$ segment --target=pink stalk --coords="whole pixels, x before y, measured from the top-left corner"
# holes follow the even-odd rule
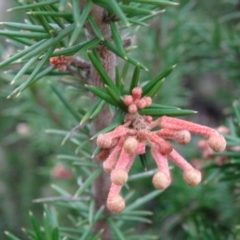
[[[187,162],[178,152],[173,149],[172,152],[167,155],[169,159],[173,162],[184,171],[193,169],[192,165]]]
[[[124,149],[125,148],[122,148],[119,158],[115,167],[115,169],[122,169],[127,170],[129,163],[130,165],[132,161],[132,157],[134,160],[135,156],[136,155],[131,155],[127,153],[126,152]]]
[[[154,143],[158,145],[159,146],[159,150],[161,153],[165,155],[168,154],[172,151],[172,145],[168,142],[163,139],[156,134],[154,133],[149,132],[148,134],[147,132],[147,137],[149,141]]]
[[[137,154],[139,154],[140,155],[145,153],[145,149],[146,143],[140,142],[138,146]]]
[[[167,157],[163,155],[159,152],[159,148],[156,144],[152,144],[151,151],[151,153],[158,167],[159,171],[160,171],[166,174],[166,176],[170,178],[170,173],[168,163]]]
[[[108,198],[118,195],[119,195],[121,190],[122,186],[118,186],[118,185],[112,183],[109,191]]]
[[[193,123],[187,121],[169,117],[163,116],[158,120],[158,124],[163,128],[166,128],[174,130],[188,130],[193,133],[205,136],[206,137],[210,137],[208,136],[213,135],[217,134],[217,131],[212,129],[208,127]]]
[[[127,133],[127,129],[126,128],[122,126],[119,126],[116,128],[111,132],[105,134],[103,135],[107,138],[118,138],[123,136]]]
[[[160,137],[166,139],[164,138],[174,139],[176,135],[176,131],[171,129],[167,129],[165,128],[160,130],[156,133],[160,136]]]
[[[115,168],[117,161],[117,157],[119,153],[123,147],[124,137],[122,137],[119,141],[118,143],[109,156],[104,162],[103,165],[105,171],[109,173],[111,172],[111,170]]]

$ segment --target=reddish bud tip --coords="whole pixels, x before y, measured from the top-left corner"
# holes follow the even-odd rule
[[[184,181],[191,186],[195,186],[199,184],[201,181],[201,172],[198,170],[194,169],[190,169],[185,171],[184,170],[183,177]]]
[[[161,190],[166,189],[171,183],[171,178],[169,177],[164,173],[160,171],[158,172],[157,172],[154,176],[152,180],[152,182],[155,188]]]
[[[113,169],[111,172],[111,181],[115,184],[119,186],[120,186],[124,185],[127,181],[128,177],[128,174],[126,170],[122,169]]]
[[[107,201],[107,206],[111,212],[112,211],[113,213],[120,214],[125,208],[125,202],[123,198],[119,195],[114,196],[110,197],[109,197]]]
[[[134,89],[133,87],[132,94],[133,98],[136,99],[140,99],[141,97],[142,92],[142,88],[140,87],[135,87]]]
[[[225,138],[221,135],[219,134],[215,134],[217,135],[213,135],[209,137],[208,142],[209,146],[213,151],[217,152],[221,152],[225,150],[226,146],[226,142]]]
[[[124,145],[125,146],[123,146],[126,153],[131,154],[131,155],[136,153],[138,149],[139,142],[138,141],[135,137],[129,137],[125,140]]]
[[[96,158],[101,161],[102,161],[106,160],[110,153],[110,149],[103,149],[100,153],[96,155]]]

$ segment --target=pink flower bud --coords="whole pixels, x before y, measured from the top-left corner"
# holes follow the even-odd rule
[[[137,103],[137,105],[138,109],[142,109],[146,107],[147,105],[145,100],[144,99],[143,97],[142,99],[140,99]]]
[[[222,135],[218,134],[214,134],[216,135],[211,135],[208,140],[208,143],[211,149],[216,152],[221,152],[225,150],[226,146],[226,142],[225,138]]]
[[[120,186],[124,185],[127,181],[128,177],[128,174],[126,170],[122,169],[113,169],[111,173],[111,179],[112,183],[116,184],[116,185]]]
[[[152,103],[152,98],[150,97],[144,97],[143,99],[145,100],[146,106],[147,107],[149,107]]]
[[[125,209],[125,202],[123,198],[119,195],[114,195],[116,196],[110,196],[107,200],[107,207],[110,208],[108,209],[114,213],[119,214]]]
[[[103,148],[111,148],[112,146],[112,138],[109,137],[104,134],[99,134],[97,138],[97,146]]]
[[[164,173],[160,171],[158,172],[154,175],[154,176],[152,180],[152,182],[155,188],[161,190],[166,189],[171,183],[171,178]]]
[[[185,130],[181,130],[181,131],[176,132],[175,138],[176,142],[183,145],[188,144],[191,140],[191,135],[189,131]]]
[[[135,104],[131,104],[128,108],[128,112],[132,114],[138,113],[137,112],[138,110],[136,105]]]
[[[134,89],[133,87],[132,94],[133,98],[136,99],[140,99],[141,97],[142,92],[142,88],[140,87],[135,87]]]
[[[131,95],[127,95],[123,97],[123,101],[126,106],[131,106],[129,105],[133,104],[133,97]]]
[[[129,137],[125,140],[124,145],[124,149],[126,153],[130,154],[130,155],[138,153],[137,152],[139,143],[137,139],[134,137]]]
[[[195,186],[199,184],[201,181],[201,173],[200,171],[193,168],[191,169],[187,169],[189,170],[184,171],[183,176],[185,182],[191,186]]]

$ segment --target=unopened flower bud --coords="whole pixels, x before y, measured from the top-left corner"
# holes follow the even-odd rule
[[[132,154],[131,155],[136,153],[138,149],[139,142],[138,141],[135,137],[129,137],[125,140],[124,144],[124,148],[125,152],[127,152],[128,154]]]
[[[145,100],[146,106],[147,107],[151,105],[152,103],[152,98],[150,97],[144,97],[143,99]]]
[[[135,87],[134,89],[133,87],[132,94],[133,98],[136,99],[140,99],[141,97],[142,92],[142,88],[140,87]]]
[[[110,174],[111,172],[114,168],[116,164],[116,162],[112,161],[104,161],[103,164],[103,168],[105,172]]]
[[[140,99],[137,103],[137,105],[138,109],[142,109],[146,107],[147,105],[145,100],[144,99],[143,97],[142,99]]]
[[[164,172],[158,171],[160,172],[157,172],[154,176],[152,180],[152,182],[155,188],[161,190],[166,189],[171,183],[171,178],[167,176]]]
[[[225,138],[222,135],[218,134],[214,134],[216,135],[211,135],[208,140],[209,147],[214,151],[217,152],[221,152],[225,150],[226,146],[226,142]]]
[[[138,110],[136,105],[135,104],[131,104],[128,108],[128,112],[132,114],[137,113]]]
[[[184,170],[183,177],[185,182],[191,186],[195,186],[199,184],[201,181],[201,172],[198,170],[191,168],[193,169],[189,169],[185,171]]]
[[[103,134],[99,134],[99,136],[97,138],[97,146],[103,148],[111,148],[112,146],[112,138],[108,137],[107,136]]]
[[[126,106],[130,106],[133,102],[133,97],[131,95],[127,95],[123,97],[123,101]]]
[[[127,181],[128,177],[128,174],[126,170],[122,169],[113,169],[111,172],[111,181],[115,184],[119,186],[120,186],[124,185]]]
[[[113,213],[120,214],[125,208],[125,202],[123,198],[119,195],[115,195],[117,196],[112,196],[108,198],[107,202],[107,206],[111,212],[112,211]]]
[[[180,130],[182,131],[178,131],[176,134],[175,138],[176,142],[183,145],[188,144],[191,140],[191,135],[189,131],[185,130]]]

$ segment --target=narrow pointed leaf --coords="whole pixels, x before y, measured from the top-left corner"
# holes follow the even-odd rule
[[[84,25],[91,10],[92,6],[92,2],[93,1],[89,0],[88,1],[82,12],[81,16],[79,20],[76,24],[76,28],[73,33],[71,37],[69,45],[70,45],[70,46],[74,44],[74,43],[77,39],[79,35],[82,30],[83,25]]]
[[[95,203],[93,199],[90,203],[89,210],[89,214],[88,219],[90,224],[93,224],[94,214],[95,207]]]
[[[89,109],[84,115],[81,120],[80,125],[84,124],[86,122],[90,119],[90,117],[94,112],[99,105],[101,101],[102,100],[98,99],[93,103],[92,103],[90,108]]]
[[[119,33],[119,31],[114,22],[111,22],[110,25],[113,38],[114,41],[117,49],[124,55],[126,56],[125,50],[123,46],[121,37]]]
[[[120,230],[119,228],[111,218],[107,218],[109,219],[107,220],[109,224],[115,233],[117,237],[118,240],[127,240],[124,236],[124,235]]]
[[[94,118],[96,116],[101,112],[105,105],[105,101],[103,100],[102,100],[101,101],[98,105],[94,112],[91,114],[90,119]]]
[[[165,1],[159,0],[131,0],[131,2],[135,2],[145,4],[151,4],[161,6],[175,6],[180,4],[176,2]]]
[[[136,65],[134,71],[131,82],[130,86],[129,93],[131,93],[132,89],[138,86],[139,76],[140,72],[140,68],[139,65]]]
[[[97,52],[93,53],[94,49],[93,51],[88,51],[88,54],[89,58],[93,64],[97,71],[101,77],[101,78],[105,85],[107,85],[114,89],[114,90],[118,92],[118,90],[114,84],[112,80],[108,75],[102,65],[96,57],[95,55],[96,53]],[[118,93],[119,95],[121,94],[119,93]]]
[[[12,11],[23,10],[31,9],[40,7],[45,6],[52,4],[58,3],[60,1],[58,0],[48,0],[50,1],[45,1],[37,3],[22,5],[24,6],[19,6],[8,9],[8,11]]]
[[[94,20],[92,16],[90,15],[89,14],[88,19],[95,34],[99,39],[103,41],[104,39],[104,37],[96,22]]]
[[[23,23],[9,22],[1,22],[0,24],[6,27],[13,28],[13,29],[29,31],[36,32],[46,32],[44,28],[43,27],[39,25],[35,25]]]
[[[71,18],[72,20],[72,15],[69,13],[58,12],[42,11],[29,11],[31,12],[26,12],[27,15],[37,16],[41,16],[46,17],[46,16],[51,17],[65,18],[70,20]]]
[[[27,62],[20,70],[13,79],[11,83],[12,84],[19,78],[31,67],[32,67],[32,66],[37,60],[39,56],[36,56],[34,57]]]
[[[166,115],[167,116],[182,116],[187,115],[194,114],[197,112],[192,110],[173,109],[158,109],[149,107],[144,109],[139,110],[139,113],[142,115],[149,115],[153,117],[158,117]]]
[[[22,57],[28,53],[32,52],[34,49],[42,45],[46,40],[41,40],[43,41],[38,42],[26,49],[10,57],[4,61],[0,63],[0,67],[6,66],[7,65],[17,60]]]
[[[58,0],[59,2],[59,11],[61,12],[65,10],[68,0]]]
[[[111,96],[112,100],[114,100],[118,105],[118,107],[124,110],[127,110],[126,106],[124,105],[122,100],[118,92],[117,92],[113,89],[110,87],[106,85],[105,86],[106,92]]]
[[[147,161],[146,154],[142,154],[140,155],[139,156],[140,160],[142,165],[144,169],[144,171],[147,171]]]
[[[4,30],[0,30],[0,35],[5,36],[10,36],[26,38],[35,39],[42,39],[49,38],[50,35],[48,33],[32,32],[26,32],[16,31]]]
[[[67,109],[77,121],[80,121],[81,117],[80,115],[70,104],[60,90],[55,86],[51,84],[51,86],[50,84],[51,88],[53,91],[58,97]]]
[[[6,236],[12,240],[22,240],[12,234],[6,231],[5,230],[5,234],[8,235]]]
[[[66,56],[73,55],[82,51],[88,50],[94,48],[99,44],[100,40],[96,38],[89,41],[83,42],[85,43],[78,44],[74,46],[69,47],[56,51],[51,55],[54,56],[59,56],[63,55]]]
[[[35,78],[49,59],[51,55],[55,49],[55,46],[52,46],[41,60],[38,64],[34,70],[25,82],[19,87],[19,91],[17,91],[17,93],[22,91],[24,90],[34,82]]]
[[[74,197],[78,197],[80,195],[92,184],[94,180],[96,180],[98,176],[99,176],[102,171],[103,170],[99,169],[97,170],[90,175],[92,176],[89,176],[77,191],[74,195]]]
[[[129,24],[128,20],[123,12],[120,7],[116,0],[108,0],[108,4],[111,8],[114,13],[121,19],[126,26],[129,26]]]
[[[139,7],[134,6],[122,5],[121,3],[120,7],[125,14],[128,14],[128,17],[130,17],[142,15],[150,15],[154,13],[153,11]]]
[[[31,223],[32,226],[36,235],[38,240],[45,240],[42,232],[41,231],[39,223],[38,223],[32,213],[30,211],[29,215]]]
[[[143,197],[139,198],[125,208],[125,212],[135,209],[139,207],[147,202],[148,202],[153,199],[161,193],[163,191],[156,190],[148,194]]]
[[[85,85],[86,88],[97,96],[101,99],[102,99],[110,104],[111,104],[115,106],[119,106],[118,105],[104,90],[100,88],[93,86]]]
[[[154,87],[149,91],[148,96],[152,98],[158,93],[164,82],[165,78],[161,79],[163,80],[158,81],[155,85],[156,86],[152,86]]]
[[[172,66],[166,70],[161,73],[153,79],[152,80],[148,80],[150,81],[142,87],[143,91],[142,96],[148,95],[148,94],[156,84],[164,78],[166,78],[172,71],[175,67],[177,65],[173,65],[175,66]]]
[[[125,51],[123,52],[112,44],[112,43],[106,40],[104,40],[103,43],[107,48],[113,52],[118,56],[122,58],[127,61],[128,60],[128,56],[126,55]]]

